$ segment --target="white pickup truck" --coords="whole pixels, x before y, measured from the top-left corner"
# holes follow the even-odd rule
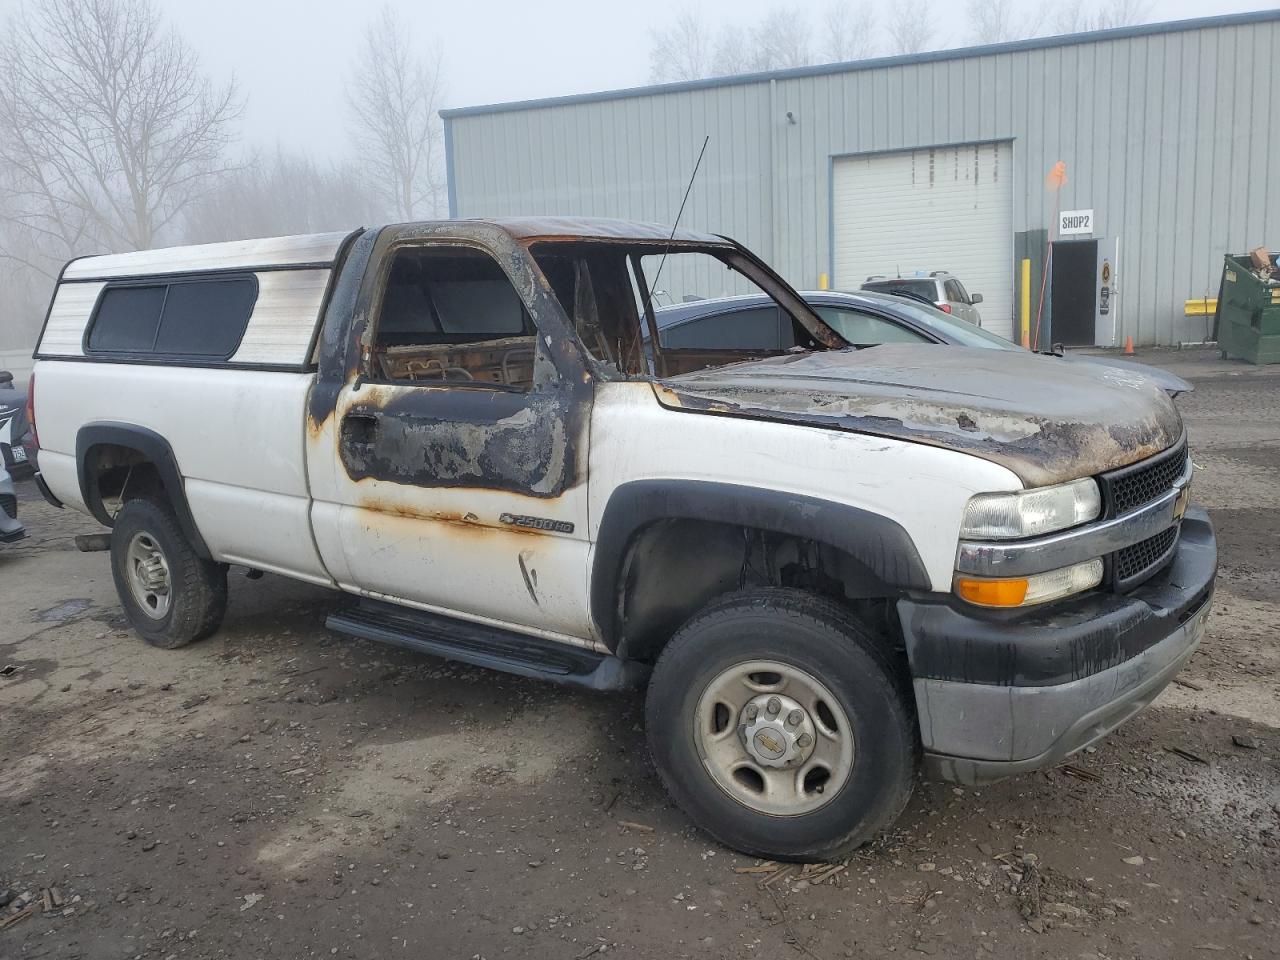
[[[328,622],[333,630],[527,675],[609,690],[647,684],[647,729],[655,762],[672,795],[698,825],[731,846],[763,856],[804,860],[841,855],[888,826],[904,807],[920,762],[934,775],[970,784],[1055,764],[1147,706],[1197,647],[1210,606],[1217,559],[1212,525],[1187,503],[1192,466],[1181,420],[1169,398],[1142,374],[1008,352],[920,344],[851,349],[788,285],[747,250],[722,237],[628,222],[547,218],[396,225],[356,232],[156,250],[74,260],[63,269],[38,346],[31,389],[42,491],[113,528],[111,562],[121,602],[136,630],[156,647],[176,647],[215,632],[224,613],[229,564],[296,578],[359,597]],[[721,349],[688,349],[663,341],[654,318],[655,301],[764,292],[770,303],[725,331]],[[757,336],[776,343],[779,323],[795,349],[761,350]]]

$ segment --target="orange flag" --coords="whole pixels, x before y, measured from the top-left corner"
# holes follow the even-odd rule
[[[1060,190],[1068,181],[1065,161],[1060,160],[1055,163],[1048,174],[1045,179],[1045,186],[1048,191],[1055,192]]]

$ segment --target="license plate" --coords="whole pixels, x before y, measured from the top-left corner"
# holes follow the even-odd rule
[[[13,457],[15,463],[26,463],[28,458],[25,449],[21,446],[13,446],[11,450]]]

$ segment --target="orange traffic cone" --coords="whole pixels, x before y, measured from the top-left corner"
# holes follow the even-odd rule
[[[1126,356],[1133,356],[1135,352],[1134,349],[1133,340],[1130,334],[1126,339],[1123,353]]]

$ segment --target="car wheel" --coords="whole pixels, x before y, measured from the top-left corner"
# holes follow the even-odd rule
[[[221,623],[227,600],[226,567],[196,554],[167,503],[149,499],[133,499],[124,504],[112,529],[111,548],[113,577],[122,606],[132,626],[149,644],[166,649],[175,649],[212,634]]]
[[[844,855],[876,836],[896,819],[909,799],[920,752],[909,688],[880,641],[845,608],[827,598],[777,589],[732,595],[714,602],[686,623],[663,651],[652,672],[646,703],[648,737],[656,766],[670,794],[698,826],[728,846],[756,856],[784,860],[821,860]]]

